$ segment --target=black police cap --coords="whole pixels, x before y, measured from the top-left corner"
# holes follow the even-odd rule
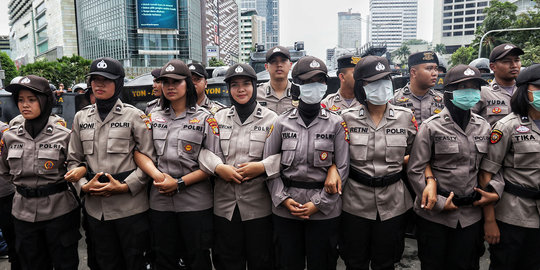
[[[90,67],[90,71],[86,76],[99,75],[112,80],[115,80],[122,77],[125,77],[125,72],[123,67],[121,63],[117,60],[112,58],[107,57],[103,57],[97,59],[92,62]]]
[[[328,71],[326,66],[324,62],[318,58],[311,56],[304,56],[297,61],[293,68],[292,73],[293,80],[296,81],[300,80],[303,81],[310,79],[319,74],[324,74],[322,75],[327,76]]]
[[[187,65],[192,74],[195,74],[199,76],[199,77],[203,77],[206,79],[208,78],[208,74],[206,71],[206,70],[202,64],[196,63],[191,63]]]
[[[288,49],[282,46],[276,46],[269,49],[266,54],[266,62],[268,62],[272,59],[271,58],[277,55],[280,55],[290,60],[291,58],[290,53]]]
[[[444,86],[455,84],[466,81],[472,80],[477,82],[481,85],[485,85],[489,84],[481,77],[481,72],[477,68],[462,64],[459,64],[448,71],[445,76],[444,81]]]
[[[49,81],[45,78],[34,75],[28,75],[21,78],[18,82],[8,85],[5,90],[12,93],[15,93],[22,89],[29,89],[41,93],[46,94],[53,93],[49,85]]]
[[[526,84],[531,84],[536,86],[540,86],[540,64],[534,64],[526,68],[520,72],[516,80],[516,85],[519,86]]]
[[[376,81],[385,77],[392,74],[389,64],[388,59],[384,57],[370,55],[363,58],[359,61],[355,67],[354,71],[353,76],[355,80],[360,80],[368,82]]]
[[[524,51],[520,48],[515,45],[508,43],[504,43],[506,44],[502,44],[495,47],[490,54],[489,58],[490,62],[494,62],[503,58],[507,55],[511,53],[513,53],[517,55],[523,55]]]
[[[153,70],[152,69],[151,74],[154,78],[155,79],[156,79],[160,76],[161,70],[161,68],[157,68]]]
[[[421,52],[418,52],[410,55],[408,59],[408,64],[409,68],[416,65],[420,64],[429,63],[434,63],[438,65],[439,65],[439,61],[437,56],[434,52],[430,51],[425,51]]]
[[[228,83],[235,77],[242,76],[248,77],[252,79],[257,80],[257,76],[255,71],[250,65],[241,63],[242,64],[236,64],[230,67],[227,71],[225,76],[224,81]]]
[[[188,68],[186,64],[181,60],[177,59],[172,59],[161,68],[160,75],[160,76],[156,79],[161,81],[162,80],[166,78],[169,78],[177,80],[181,80],[185,79],[189,77],[191,78],[191,73]]]
[[[347,68],[354,68],[356,65],[361,59],[361,57],[357,56],[349,55],[345,55],[340,57],[337,59],[338,66],[338,69]]]

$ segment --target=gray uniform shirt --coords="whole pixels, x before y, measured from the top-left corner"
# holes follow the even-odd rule
[[[130,189],[127,193],[117,194],[108,197],[87,195],[85,199],[85,209],[89,215],[99,220],[112,220],[134,215],[148,210],[147,184],[149,180],[147,176],[134,162],[133,153],[135,149],[155,161],[155,154],[152,139],[151,124],[145,113],[131,105],[122,103],[119,98],[116,103],[104,120],[100,118],[95,104],[85,107],[75,115],[68,151],[68,169],[76,168],[82,162],[86,162],[89,172],[116,174],[128,171],[135,170],[124,180]],[[79,188],[90,180],[83,177],[78,183]]]
[[[350,137],[350,155],[351,159],[350,166],[356,170],[373,177],[381,177],[401,172],[403,167],[404,156],[408,155],[417,132],[413,114],[409,109],[388,104],[381,122],[376,126],[372,121],[368,111],[364,106],[344,111],[342,115],[348,126]],[[402,214],[412,207],[412,199],[403,182],[399,181],[386,187],[370,187],[349,179],[343,189],[343,211],[371,220],[376,220],[378,212],[383,221]]]
[[[2,175],[11,175],[11,179],[14,185],[31,188],[63,182],[66,171],[65,163],[70,131],[62,126],[55,124],[55,120],[52,115],[42,131],[36,138],[32,138],[26,131],[23,124],[12,127],[3,134],[4,145],[1,156],[0,171]],[[73,193],[69,189],[64,191],[43,197],[25,198],[16,191],[13,201],[12,215],[19,220],[30,222],[36,222],[48,220],[61,216],[77,208],[78,204]]]
[[[291,93],[291,83],[289,80],[288,82],[286,90],[283,96],[279,98],[276,94],[269,81],[260,85],[257,89],[257,100],[259,104],[277,113],[278,115],[294,107],[292,100]]]
[[[10,195],[14,193],[14,187],[13,185],[10,181],[11,176],[9,175],[0,174],[0,198],[3,197]],[[2,122],[0,122],[0,156],[1,154],[3,149],[2,149],[5,141],[1,140],[3,136],[3,133],[9,129],[8,125]]]
[[[496,123],[492,132],[491,141],[488,150],[488,154],[481,164],[481,169],[494,174],[498,172],[502,172],[503,178],[511,183],[532,189],[540,190],[540,131],[534,123],[527,118],[522,118],[518,115],[511,113]],[[498,181],[495,176],[490,183],[499,195],[500,199],[496,205],[495,212],[497,219],[503,222],[517,226],[538,229],[540,225],[540,200],[530,199],[516,196],[506,192],[503,193],[504,187],[504,181]]]
[[[156,151],[159,170],[170,175],[176,179],[199,169],[198,157],[202,148],[206,148],[213,152],[219,153],[219,131],[217,123],[210,112],[203,108],[197,106],[188,109],[177,117],[172,107],[164,110],[154,110],[152,116],[154,146]],[[208,178],[187,187],[173,196],[162,195],[153,184],[150,193],[150,208],[159,211],[171,211],[176,212],[199,211],[209,209],[213,206],[212,185]]]
[[[483,86],[481,89],[481,99],[472,109],[473,112],[478,114],[485,118],[492,126],[499,120],[510,113],[511,113],[511,104],[510,106],[511,95],[508,91],[499,86],[497,82],[494,79],[489,86]],[[515,85],[513,90],[513,93],[517,88]]]
[[[341,114],[342,111],[346,109],[357,107],[361,105],[357,100],[355,97],[350,104],[346,101],[343,97],[340,92],[340,88],[336,93],[330,94],[321,101],[321,104],[327,108],[328,110]]]
[[[479,221],[481,217],[481,208],[472,206],[462,206],[453,211],[442,211],[447,198],[438,194],[437,202],[432,210],[425,210],[420,208],[422,193],[426,185],[424,172],[427,164],[429,163],[440,187],[459,196],[465,196],[471,194],[478,183],[477,177],[480,164],[483,158],[487,153],[490,131],[490,126],[483,118],[471,112],[471,118],[464,132],[452,119],[449,111],[445,108],[441,113],[430,118],[421,126],[413,144],[408,165],[408,178],[417,196],[414,206],[415,213],[426,219],[456,229],[458,222],[464,228]]]
[[[442,94],[430,88],[424,97],[420,98],[414,95],[410,89],[410,84],[408,83],[407,85],[395,91],[394,98],[390,102],[395,105],[404,107],[408,108],[412,110],[419,125],[420,125],[427,119],[433,115],[441,112],[444,108],[444,103]]]
[[[145,110],[145,114],[148,114],[146,115],[151,116],[151,112],[155,109],[160,109],[160,98],[157,98],[152,100],[148,102],[147,102]]]
[[[238,206],[241,218],[244,221],[264,217],[271,214],[271,199],[265,182],[268,176],[275,176],[279,171],[279,162],[270,157],[263,159],[264,144],[268,135],[273,129],[274,123],[278,114],[258,104],[253,112],[242,124],[234,106],[220,111],[215,115],[220,127],[220,142],[222,153],[221,158],[206,163],[212,174],[215,170],[216,166],[224,163],[238,168],[240,164],[250,162],[260,162],[264,164],[266,173],[241,184],[226,181],[220,178],[216,179],[214,191],[214,214],[231,220],[236,206]]]
[[[297,109],[292,109],[279,116],[270,135],[266,141],[263,158],[265,158],[281,152],[281,174],[294,181],[309,182],[324,182],[326,178],[328,169],[332,164],[336,164],[341,179],[347,179],[349,166],[349,137],[346,124],[340,116],[332,113],[322,108],[319,114],[307,128]],[[329,194],[322,189],[305,189],[293,187],[285,187],[280,176],[267,181],[273,203],[272,213],[282,217],[294,219],[300,219],[290,214],[289,210],[281,204],[286,199],[290,197],[297,202],[303,204],[311,201],[319,210],[309,218],[313,220],[320,220],[333,218],[339,216],[341,212],[341,196],[337,194]]]
[[[205,95],[205,99],[203,100],[199,106],[203,107],[214,115],[218,112],[217,111],[225,107],[227,107],[226,106],[218,102],[214,101],[210,99]]]

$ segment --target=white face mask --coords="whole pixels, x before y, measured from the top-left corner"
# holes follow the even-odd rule
[[[384,105],[393,98],[393,88],[392,81],[387,79],[382,79],[368,84],[363,87],[366,93],[367,101],[374,105]]]
[[[312,83],[301,85],[299,86],[300,90],[300,94],[299,98],[304,102],[308,104],[315,104],[320,102],[324,96],[326,92],[327,88],[327,84],[320,83],[314,82],[316,83]]]

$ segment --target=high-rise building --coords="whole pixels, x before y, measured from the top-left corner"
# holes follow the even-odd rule
[[[237,3],[233,0],[207,0],[205,4],[205,9],[206,19],[203,30],[204,34],[205,62],[209,55],[214,56],[213,52],[215,51],[216,55],[214,55],[226,64],[231,65],[237,63],[239,60],[239,11]]]
[[[279,0],[239,0],[241,11],[254,9],[257,11],[258,15],[266,18],[266,43],[265,45],[267,49],[275,46],[279,45],[279,27],[280,29],[279,20]]]
[[[468,45],[474,40],[476,28],[481,25],[485,17],[484,11],[490,4],[490,0],[459,0],[443,0],[439,1],[434,1],[434,5],[433,44],[446,44],[447,53],[451,53],[457,50],[459,47]],[[529,9],[534,8],[535,2],[530,0],[503,0],[503,2],[512,2],[518,6],[516,13],[520,13],[525,12]]]
[[[77,22],[78,28],[79,50],[80,55],[89,59],[95,59],[99,57],[111,57],[121,61],[129,74],[136,75],[150,70],[156,67],[160,67],[173,58],[178,58],[184,61],[202,61],[201,6],[200,1],[192,0],[163,0],[159,1],[147,0],[76,0]]]
[[[11,56],[15,61],[16,65],[19,66],[33,62],[38,59],[55,60],[64,56],[70,56],[77,53],[77,41],[75,15],[75,8],[73,0],[51,0],[47,1],[37,0],[9,0],[8,7],[10,31],[9,37],[11,49]]]
[[[400,47],[402,43],[407,40],[416,39],[417,35],[417,13],[418,5],[417,0],[395,0],[391,1],[385,0],[370,0],[370,18],[369,27],[370,41],[377,43],[386,42],[388,51],[394,50]],[[442,1],[443,0],[438,0],[434,2]]]
[[[250,54],[255,47],[255,44],[264,44],[265,40],[264,41],[266,26],[266,20],[264,17],[258,16],[256,10],[250,10],[241,12],[240,23],[240,32],[239,36],[240,52],[240,62],[249,63]]]
[[[361,47],[361,13],[352,13],[350,8],[347,12],[338,12],[338,47],[343,48],[357,48]]]

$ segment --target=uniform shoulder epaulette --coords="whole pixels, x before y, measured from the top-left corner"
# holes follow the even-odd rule
[[[396,111],[404,112],[405,113],[409,113],[413,114],[412,110],[409,108],[404,107],[400,106],[393,106],[393,109]]]
[[[343,115],[343,114],[355,111],[358,111],[359,109],[358,107],[354,107],[352,108],[348,108],[341,111],[341,115]]]
[[[219,108],[216,112],[216,114],[221,111],[226,110],[231,108],[229,107],[223,107]]]
[[[53,126],[54,126],[54,128],[64,132],[69,133],[72,131],[66,127],[63,126],[55,123]]]
[[[486,120],[487,121],[485,118],[480,115],[473,112],[471,112],[471,115],[477,118],[482,120]]]
[[[154,99],[146,103],[147,106],[150,106],[158,102],[160,100],[158,99]]]
[[[125,106],[123,107],[132,108],[138,109],[138,108],[130,104],[126,103],[122,104]]]
[[[88,105],[82,108],[81,110],[87,110],[91,108],[92,108],[93,104],[89,104],[91,105]]]
[[[215,100],[211,101],[219,107],[221,108],[219,109],[223,108],[228,107],[228,106],[224,104],[219,102],[220,101],[213,101]]]
[[[501,119],[497,121],[503,124],[505,124],[510,121],[514,119],[519,118],[519,115],[518,115],[514,113],[511,113],[507,115],[502,118],[503,119]]]
[[[197,111],[201,111],[209,114],[212,114],[209,110],[201,106],[198,106],[197,109]]]
[[[291,107],[293,108],[290,108],[285,111],[280,114],[283,115],[284,115],[289,113],[298,108],[294,107]]]
[[[427,119],[423,121],[423,123],[421,124],[428,123],[435,120],[440,118],[442,119],[440,114],[435,114],[433,115]]]

